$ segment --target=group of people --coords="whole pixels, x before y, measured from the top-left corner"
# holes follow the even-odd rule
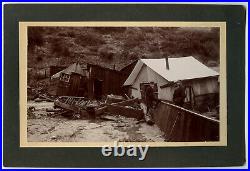
[[[176,82],[177,87],[174,92],[173,96],[173,100],[174,104],[178,106],[183,107],[185,98],[186,98],[185,88],[180,80]],[[154,82],[150,82],[150,86],[147,87],[145,93],[145,99],[146,105],[148,109],[148,112],[151,109],[153,109],[157,100],[155,97],[154,92]]]

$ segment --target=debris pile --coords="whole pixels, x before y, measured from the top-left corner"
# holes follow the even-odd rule
[[[120,116],[129,118],[133,118],[137,119],[138,123],[146,121],[147,124],[152,125],[154,124],[153,119],[149,113],[148,113],[146,105],[141,102],[138,98],[130,99],[131,98],[111,94],[106,96],[105,100],[100,101],[96,100],[91,100],[85,97],[65,96],[60,96],[57,98],[50,96],[46,94],[42,94],[29,87],[28,86],[29,94],[28,92],[29,97],[28,98],[35,102],[41,103],[48,102],[52,102],[54,106],[46,109],[46,113],[40,114],[33,114],[36,109],[29,106],[27,110],[28,112],[28,118],[38,118],[42,115],[45,115],[51,117],[62,116],[67,117],[71,119],[79,119],[83,118],[94,119],[99,118],[109,120],[107,115],[111,118],[116,116]]]
[[[83,97],[61,96],[52,102],[46,100],[46,98],[38,102],[34,100],[28,102],[27,110],[28,116],[27,125],[28,139],[35,142],[39,141],[54,142],[68,142],[72,141],[76,142],[81,141],[99,141],[103,142],[115,140],[126,142],[135,142],[154,141],[159,139],[157,135],[161,136],[161,141],[163,141],[163,134],[156,125],[150,126],[145,120],[143,110],[140,105],[140,100],[136,99],[129,99],[119,96],[109,95],[102,101],[93,100]],[[151,131],[155,132],[153,136],[146,135]]]
[[[124,97],[115,95],[108,95],[105,101],[103,102],[95,100],[90,100],[84,97],[61,96],[57,98],[54,102],[55,107],[58,107],[70,112],[66,113],[76,118],[88,117],[90,119],[94,119],[97,117],[101,118],[100,117],[105,114],[107,114],[111,116],[115,116],[119,115],[125,117],[138,119],[136,120],[140,121],[144,119],[146,120],[146,121],[149,125],[153,125],[152,117],[147,114],[147,108],[145,104],[141,103],[139,99],[135,98],[136,99],[125,99]]]

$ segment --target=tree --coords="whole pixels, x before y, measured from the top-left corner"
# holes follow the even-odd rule
[[[28,49],[29,51],[33,51],[34,50],[36,46],[42,46],[44,43],[43,32],[44,34],[44,28],[42,27],[28,27]]]

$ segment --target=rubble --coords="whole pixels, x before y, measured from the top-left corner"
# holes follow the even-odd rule
[[[128,125],[123,123],[117,118],[125,117],[126,118],[132,118],[136,119],[135,125],[138,125],[146,123],[150,125],[154,125],[153,119],[150,114],[147,113],[146,105],[143,106],[139,99],[136,98],[132,99],[126,94],[124,94],[124,97],[118,95],[110,94],[100,100],[95,100],[89,99],[85,97],[65,96],[60,96],[56,98],[47,94],[46,91],[46,86],[42,84],[38,84],[34,87],[28,87],[28,99],[33,101],[37,103],[41,103],[41,105],[47,102],[53,102],[54,106],[50,107],[45,107],[46,113],[37,114],[32,114],[31,110],[27,111],[30,118],[36,118],[42,116],[47,116],[53,118],[61,116],[66,117],[73,120],[85,119],[96,120],[100,119],[107,122],[114,122],[116,123],[115,127],[120,128],[124,128]]]
[[[122,106],[115,104],[110,104],[107,109],[108,113],[113,114],[111,115],[115,115],[119,114],[123,116],[135,118],[139,120],[143,117],[143,113],[141,109],[140,110],[132,108],[133,107],[126,106]]]
[[[105,103],[95,100],[87,100],[89,99],[83,97],[79,97],[63,96],[56,99],[54,103],[56,107],[58,107],[71,111],[75,113],[79,113],[82,117],[87,115],[90,119],[95,119],[96,117],[100,117],[102,114],[107,113],[112,114],[110,115],[115,115],[119,114],[124,116],[129,117],[135,118],[139,120],[143,118],[143,113],[141,107],[140,109],[139,100],[137,99],[129,99],[127,100],[121,96],[109,95],[108,95],[106,100]]]
[[[124,97],[116,95],[110,94],[112,95],[107,95],[107,98],[105,103],[109,104],[114,103],[120,102],[125,100]]]
[[[28,101],[28,111],[33,113],[32,114],[36,117],[32,118],[28,118],[27,123],[28,128],[27,131],[28,141],[31,142],[108,142],[116,140],[119,141],[130,141],[134,142],[151,141],[159,140],[158,136],[161,136],[161,131],[156,127],[146,126],[144,119],[138,121],[137,119],[132,117],[131,118],[118,114],[110,114],[107,109],[103,114],[99,115],[93,120],[88,119],[83,117],[79,118],[79,113],[61,108],[54,108],[54,103],[48,102],[40,102]],[[97,109],[104,108],[107,104],[98,103]],[[155,132],[151,137],[146,134],[151,131]],[[86,110],[82,110],[81,113],[86,112],[86,116],[88,114]],[[91,100],[85,99],[90,104],[91,104]]]
[[[29,108],[28,106],[27,113],[27,117],[30,118],[35,118],[35,114],[33,112],[35,111],[35,107],[34,106],[30,106]]]

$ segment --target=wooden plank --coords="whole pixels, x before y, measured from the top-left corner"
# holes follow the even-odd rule
[[[127,117],[134,118],[138,119],[138,120],[143,118],[143,111],[141,109],[139,110],[127,107],[121,106],[110,104],[108,105],[106,106],[108,106],[107,111],[108,112],[111,114],[116,115],[121,115]]]
[[[165,102],[161,102],[155,111],[154,118],[155,122],[159,127],[165,134],[168,141],[175,142],[181,141],[182,142],[188,141],[186,142],[195,141],[215,141],[220,139],[218,139],[219,133],[219,121],[217,120],[202,116],[202,115],[192,111],[179,107],[175,105],[169,104]]]
[[[111,104],[122,106],[129,106],[139,102],[138,98],[134,98],[136,99],[131,99],[119,102],[115,103],[113,103]]]
[[[78,111],[78,108],[74,106],[60,102],[61,101],[56,100],[54,103],[54,105],[62,108],[65,109],[73,111]]]
[[[108,107],[107,106],[103,106],[105,107],[102,107],[95,109],[95,115],[98,116],[102,114],[107,111]]]
[[[111,96],[113,95],[108,95],[106,101],[107,104],[116,103],[126,100],[121,96],[117,96],[115,95]]]

